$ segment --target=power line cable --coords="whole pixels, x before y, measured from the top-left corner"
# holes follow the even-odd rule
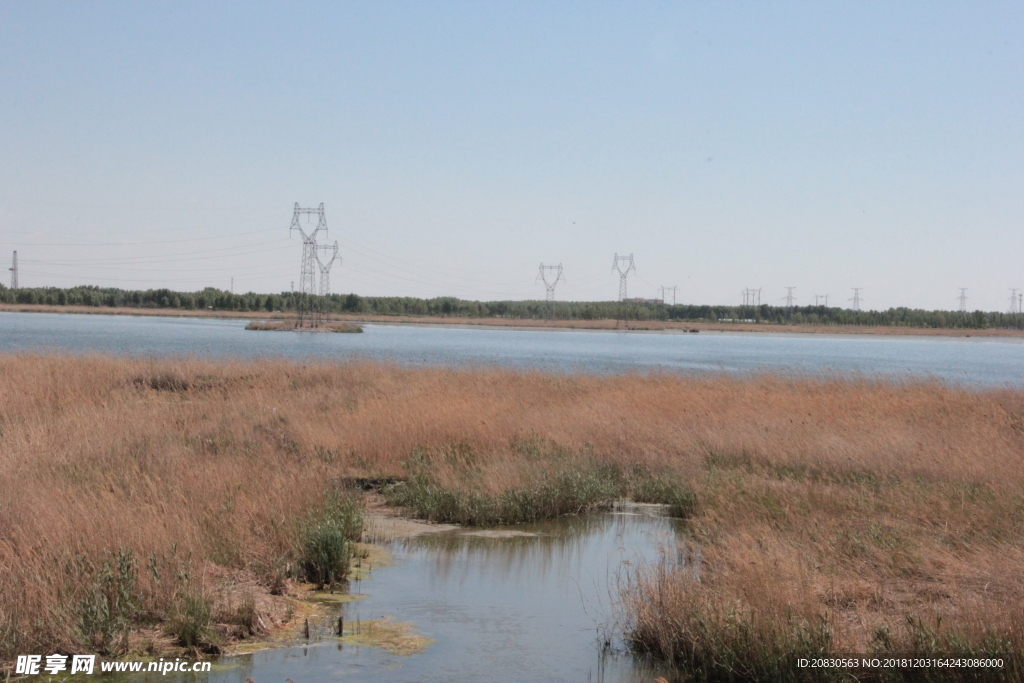
[[[203,241],[219,239],[271,232],[278,232],[281,228],[268,228],[268,229],[194,238],[187,238],[172,240],[149,241],[139,242],[89,242],[67,243],[33,242],[14,242],[0,241],[0,245],[14,245],[60,247],[87,247],[94,246],[99,247],[122,246],[143,246]]]

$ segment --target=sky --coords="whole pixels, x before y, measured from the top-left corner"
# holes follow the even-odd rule
[[[633,253],[636,271],[628,277],[629,297],[656,297],[661,286],[675,286],[678,303],[738,304],[744,287],[761,288],[763,303],[781,304],[790,286],[799,305],[828,293],[830,305],[845,305],[859,286],[864,308],[955,309],[963,286],[971,309],[1007,310],[1010,287],[1024,288],[1024,2],[494,2],[10,2],[0,3],[0,264],[18,250],[21,287],[94,285],[194,291],[205,287],[278,293],[299,285],[302,238],[289,232],[293,206],[325,206],[329,244],[337,241],[342,262],[331,269],[331,291],[366,295],[451,296],[479,300],[544,298],[538,264],[562,264],[566,281],[555,290],[559,300],[614,300],[619,293],[613,255]]]

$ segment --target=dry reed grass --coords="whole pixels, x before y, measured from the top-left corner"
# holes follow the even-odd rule
[[[811,621],[822,614],[832,621],[839,645],[860,650],[887,624],[895,630],[909,612],[929,619],[941,613],[947,625],[994,625],[1012,632],[1020,649],[1024,556],[1024,393],[1008,390],[975,392],[924,382],[705,376],[566,376],[492,369],[412,369],[366,363],[236,362],[0,355],[0,660],[22,652],[83,649],[81,610],[103,567],[121,549],[130,549],[138,562],[136,619],[165,619],[187,591],[203,591],[210,575],[224,569],[250,572],[269,587],[295,558],[295,525],[322,502],[326,486],[341,477],[404,477],[414,452],[472,453],[475,476],[466,479],[463,460],[441,458],[431,472],[437,485],[498,494],[570,465],[593,461],[683,478],[698,497],[691,533],[703,551],[701,584],[675,583],[680,618],[695,599],[716,614],[737,605],[765,620],[785,609]],[[638,611],[645,601],[632,603],[634,627],[647,618],[666,621],[673,612]]]

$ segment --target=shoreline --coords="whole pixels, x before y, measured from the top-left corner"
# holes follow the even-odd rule
[[[619,321],[610,319],[592,320],[546,320],[511,318],[485,318],[340,314],[324,315],[325,321],[347,323],[434,326],[456,326],[492,329],[660,332],[714,332],[819,335],[862,335],[873,336],[1024,338],[1024,330],[1006,329],[980,329],[829,325],[808,325],[704,322],[700,321]],[[295,320],[293,313],[282,313],[132,308],[118,307],[55,306],[34,304],[0,304],[0,312],[23,313],[46,313],[68,315],[104,315],[145,317],[278,321]]]

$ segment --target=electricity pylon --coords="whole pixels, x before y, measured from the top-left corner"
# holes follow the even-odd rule
[[[293,216],[289,233],[297,229],[303,238],[303,251],[300,275],[300,300],[298,306],[298,327],[302,327],[309,317],[315,304],[315,298],[316,294],[314,276],[314,263],[316,259],[317,236],[322,229],[326,238],[328,229],[326,222],[323,202],[316,208],[300,208],[297,201],[294,205]],[[302,215],[306,215],[308,224],[310,215],[318,218],[316,228],[307,233],[302,227],[301,220]],[[310,324],[316,324],[318,320],[312,320]]]
[[[18,265],[17,252],[16,249],[13,253],[12,267],[9,269],[11,273],[11,289],[15,290],[19,288],[18,279]]]
[[[678,288],[678,286],[667,287],[665,286],[660,286],[662,304],[666,303],[666,292],[670,290],[673,294],[672,301],[672,305],[676,305],[676,291]]]
[[[332,245],[318,245],[317,249],[331,255],[329,259],[325,255],[326,262],[320,258],[319,254],[316,255],[316,260],[318,264],[320,276],[319,289],[319,296],[325,297],[330,295],[330,270],[336,260],[340,266],[342,261],[338,253],[338,244],[336,240]]]
[[[850,299],[852,302],[852,310],[856,311],[860,311],[860,307],[861,301],[860,292],[862,288],[852,288],[854,292],[854,296]]]
[[[323,251],[325,254],[325,260],[320,257],[319,253],[315,253],[315,257],[319,270],[320,277],[319,286],[319,305],[317,313],[318,323],[327,307],[327,301],[330,294],[330,272],[332,265],[337,261],[341,266],[341,258],[338,254],[338,244],[336,240],[332,245],[317,245],[317,252]],[[326,258],[329,252],[330,258]]]
[[[635,272],[635,267],[632,253],[627,256],[619,256],[616,252],[613,263],[612,270],[618,272],[620,277],[619,296],[619,301],[624,301],[627,297],[627,277],[630,272]]]
[[[565,282],[562,264],[554,265],[546,265],[540,263],[537,279],[541,280],[544,284],[546,289],[546,298],[548,309],[549,318],[554,319],[555,315],[555,288],[559,282]]]
[[[1021,312],[1017,296],[1018,288],[1010,288],[1011,293],[1009,299],[1010,303],[1009,310],[1010,314],[1017,313]]]
[[[786,287],[787,291],[786,300],[786,306],[791,309],[793,306],[794,298],[793,291],[797,287]]]
[[[959,298],[959,312],[966,313],[967,311],[967,298],[966,292],[968,288],[964,287],[959,288],[960,292]]]
[[[815,293],[815,304],[816,306],[820,305],[820,300],[824,299],[824,305],[827,309],[828,305],[828,294],[820,295]]]

